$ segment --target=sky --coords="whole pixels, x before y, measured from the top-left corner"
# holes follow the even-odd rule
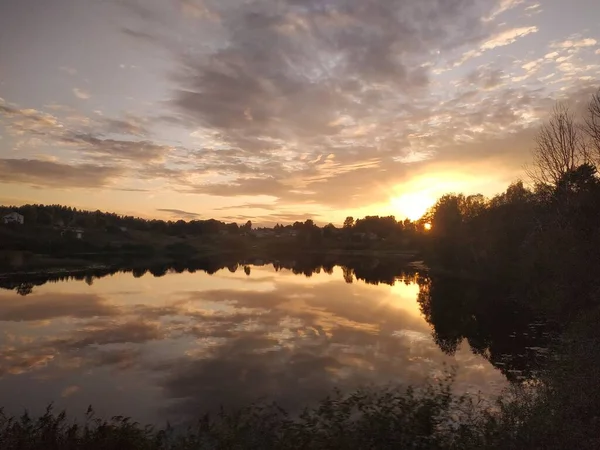
[[[579,108],[600,85],[600,2],[591,0],[0,0],[0,204],[54,203],[164,219],[216,219],[269,225],[313,218],[318,223],[341,223],[346,216],[385,215],[416,219],[445,192],[494,195],[524,175],[536,130],[557,101],[569,102]]]

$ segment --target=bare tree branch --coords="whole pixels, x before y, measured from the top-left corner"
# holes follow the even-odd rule
[[[589,158],[587,147],[581,127],[576,123],[573,115],[567,106],[557,103],[548,122],[541,127],[535,139],[535,146],[533,152],[533,166],[527,170],[529,175],[536,183],[551,184],[556,185],[563,175],[584,163],[588,162]]]
[[[588,113],[583,128],[588,139],[590,148],[593,153],[593,157],[596,162],[600,162],[600,89],[594,94],[593,94],[588,106]]]

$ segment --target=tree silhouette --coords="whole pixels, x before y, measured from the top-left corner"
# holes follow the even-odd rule
[[[533,166],[528,171],[533,180],[539,183],[556,185],[563,175],[581,165],[589,161],[588,150],[582,129],[575,121],[574,115],[567,106],[557,103],[548,122],[542,125],[535,140],[535,146],[533,152]]]
[[[593,156],[596,162],[600,161],[600,88],[592,97],[588,106],[588,113],[585,121],[584,130],[588,138],[589,146],[593,152]]]

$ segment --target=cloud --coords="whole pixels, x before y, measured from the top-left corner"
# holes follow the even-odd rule
[[[453,62],[453,67],[457,67],[472,59],[482,55],[484,52],[512,44],[518,39],[538,31],[537,26],[530,26],[510,29],[498,32],[488,37],[480,44],[478,48],[474,48],[466,52],[457,60]]]
[[[276,210],[280,207],[275,204],[261,203],[246,203],[242,204],[215,208],[215,210],[220,211],[232,210],[247,209],[257,209],[272,210]]]
[[[88,159],[90,163],[94,165],[98,163],[98,159],[108,157],[113,167],[125,162],[146,163],[162,161],[168,154],[175,152],[173,147],[146,140],[105,138],[102,134],[121,135],[139,137],[150,135],[142,120],[127,113],[123,119],[102,118],[92,120],[87,117],[68,116],[61,121],[56,116],[32,109],[22,109],[4,102],[0,102],[0,118],[4,123],[10,135],[20,138],[29,138],[36,137],[43,138],[43,144],[51,144],[64,149],[72,148],[77,149],[79,159]],[[133,169],[131,165],[122,169]],[[98,134],[91,134],[92,129]],[[69,164],[61,162],[64,166]]]
[[[196,19],[208,19],[214,21],[218,21],[220,18],[218,14],[212,9],[207,6],[205,1],[201,0],[178,0],[182,12],[185,16]]]
[[[573,48],[577,48],[592,47],[597,45],[597,40],[592,38],[583,38],[585,39],[573,40],[568,40],[552,44],[552,48],[560,48],[564,49]]]
[[[515,42],[518,38],[526,36],[530,34],[538,32],[538,28],[535,26],[528,27],[523,27],[506,30],[495,35],[483,43],[480,47],[481,50],[490,50],[495,48],[504,46],[509,45]]]
[[[110,189],[114,190],[126,192],[150,192],[150,189],[136,188],[121,188],[113,187]]]
[[[83,100],[87,100],[91,98],[91,95],[86,91],[79,88],[74,88],[73,91],[74,95],[78,98]]]
[[[71,164],[29,159],[0,159],[0,178],[3,182],[28,184],[39,187],[65,188],[72,187],[90,188],[107,186],[124,174],[124,169],[113,166],[87,163],[83,164]]]
[[[110,157],[112,161],[117,161],[121,160],[125,161],[148,162],[160,160],[164,158],[172,149],[172,147],[158,144],[148,141],[136,141],[109,139],[100,138],[87,134],[76,134],[63,137],[64,142],[72,145],[79,146],[81,150],[91,155],[104,156]]]
[[[13,322],[46,320],[67,317],[80,319],[101,316],[113,316],[119,314],[119,309],[113,305],[109,304],[106,299],[96,294],[47,293],[30,295],[20,298],[18,302],[8,297],[0,297],[0,321],[9,321]]]
[[[114,366],[121,370],[129,369],[138,364],[142,355],[140,349],[121,349],[101,350],[91,354],[91,364],[97,367]]]
[[[429,85],[428,73],[421,66],[424,53],[436,47],[452,48],[472,39],[472,31],[477,29],[477,16],[468,8],[473,2],[427,0],[414,7],[411,2],[398,3],[385,1],[377,4],[355,0],[347,0],[339,3],[329,2],[326,9],[316,2],[305,2],[299,9],[288,5],[279,10],[271,8],[272,2],[249,5],[222,14],[222,25],[231,38],[228,44],[206,55],[183,56],[181,70],[173,77],[180,87],[175,91],[171,103],[182,119],[201,127],[218,131],[224,144],[253,154],[295,150],[296,144],[320,145],[340,145],[340,153],[352,145],[341,135],[345,127],[329,125],[340,119],[342,111],[354,122],[364,121],[369,111],[379,111],[388,92],[417,94]],[[456,25],[451,33],[446,26],[452,20]]]
[[[186,211],[177,209],[170,209],[160,208],[156,211],[170,213],[173,217],[177,217],[189,220],[192,219],[197,219],[201,217],[201,214]]]
[[[142,343],[163,338],[164,334],[158,325],[154,323],[140,321],[122,322],[113,322],[102,320],[97,326],[79,330],[67,336],[60,337],[55,339],[51,342],[52,346],[59,348],[78,349],[89,346],[98,346],[114,344],[121,344]]]
[[[301,8],[270,9],[270,2],[229,11],[225,6],[220,11],[221,25],[229,44],[204,53],[181,56],[181,67],[172,78],[178,86],[170,103],[174,109],[173,120],[195,130],[194,135],[202,145],[240,152],[235,156],[223,155],[221,164],[211,160],[211,151],[198,152],[200,165],[204,170],[232,176],[227,181],[192,183],[183,181],[186,175],[182,173],[177,191],[223,196],[268,195],[278,198],[281,204],[312,202],[339,207],[362,206],[409,176],[405,166],[393,161],[405,161],[408,155],[426,155],[432,158],[444,148],[417,148],[412,145],[426,146],[425,139],[410,138],[429,132],[419,128],[438,114],[439,104],[420,96],[430,88],[430,75],[425,65],[431,52],[438,48],[448,53],[470,43],[478,54],[515,42],[519,38],[538,31],[534,26],[491,32],[491,25],[480,23],[483,12],[475,3],[425,1],[420,7],[429,12],[426,19],[409,3],[381,2],[376,8],[370,3],[347,1],[328,3],[328,9],[319,8],[315,2],[305,2]],[[472,74],[470,82],[486,89],[502,88],[505,75],[501,70],[491,69]],[[454,139],[456,128],[435,126],[441,144]],[[469,28],[458,25],[451,30],[445,28],[447,23],[460,23]],[[504,2],[505,10],[513,7],[519,2]],[[171,181],[179,176],[171,173]]]
[[[536,3],[525,7],[525,9],[524,10],[528,12],[541,12],[541,3]]]
[[[489,67],[480,67],[469,73],[464,81],[469,84],[482,88],[486,90],[491,90],[502,85],[505,75],[503,70]]]
[[[150,136],[149,131],[139,118],[130,115],[123,119],[119,119],[107,118],[103,120],[104,129],[106,133],[129,135],[140,137]]]
[[[62,132],[63,126],[56,116],[33,109],[21,109],[13,105],[7,103],[0,99],[0,118],[3,122],[7,122],[7,129],[10,134],[18,136],[22,136],[30,134],[38,136],[45,136],[49,134]]]
[[[484,18],[485,21],[488,22],[495,20],[498,16],[508,11],[517,7],[525,2],[525,0],[500,0],[500,1],[496,9],[489,16]]]
[[[80,386],[74,385],[66,387],[62,392],[61,395],[62,398],[66,398],[71,396],[75,394],[81,390]]]

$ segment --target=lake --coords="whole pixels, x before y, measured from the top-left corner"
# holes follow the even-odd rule
[[[164,270],[157,276],[145,271],[124,272],[28,284],[0,290],[0,403],[8,413],[20,413],[25,409],[39,414],[50,402],[74,415],[82,415],[91,403],[99,416],[126,415],[144,423],[180,422],[221,406],[243,405],[261,399],[275,400],[292,411],[324,397],[334,388],[348,390],[361,385],[421,384],[427,379],[439,377],[451,366],[456,366],[456,390],[493,395],[507,385],[506,378],[487,352],[476,352],[460,335],[450,352],[440,344],[440,333],[432,334],[432,307],[422,300],[431,290],[426,277],[413,270],[401,273],[392,278],[386,273],[387,284],[359,277],[358,271],[338,266],[308,270],[310,276],[270,264],[226,267],[213,273]]]

